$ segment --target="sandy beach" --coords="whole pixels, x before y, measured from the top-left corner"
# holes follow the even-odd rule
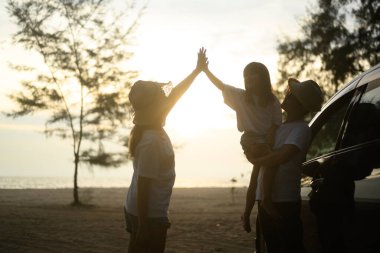
[[[72,189],[42,189],[12,190],[0,189],[0,253],[33,252],[84,252],[100,253],[107,252],[126,252],[128,241],[128,235],[124,229],[123,203],[127,189],[123,188],[104,188],[90,189],[81,189],[81,199],[89,205],[81,207],[74,207],[70,206],[72,199]],[[240,220],[240,215],[243,209],[246,189],[241,187],[237,189],[233,200],[229,188],[175,188],[173,194],[170,209],[170,220],[172,225],[168,232],[166,253],[185,252],[232,252],[237,253],[254,252],[253,240],[255,232],[249,234],[243,231]],[[307,240],[315,235],[307,232],[305,236]],[[257,214],[255,209],[253,215]],[[316,251],[312,249],[308,252]]]

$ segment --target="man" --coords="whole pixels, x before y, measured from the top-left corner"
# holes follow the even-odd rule
[[[272,152],[262,157],[249,159],[255,166],[251,179],[247,194],[245,211],[242,216],[244,223],[244,229],[250,233],[250,224],[249,217],[256,198],[259,202],[258,211],[258,229],[262,230],[265,242],[268,252],[272,253],[279,252],[299,253],[304,252],[302,222],[300,218],[301,199],[300,194],[301,164],[305,161],[306,154],[310,141],[310,128],[304,120],[305,115],[310,112],[319,111],[323,100],[323,94],[317,83],[311,80],[300,82],[295,79],[289,79],[287,93],[281,106],[286,113],[286,117],[284,123],[276,130],[274,147]],[[266,169],[276,168],[276,172],[272,190],[272,199],[277,215],[268,214],[264,208],[259,204],[263,197],[263,174]]]

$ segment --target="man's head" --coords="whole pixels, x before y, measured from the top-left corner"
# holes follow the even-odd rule
[[[290,113],[298,115],[302,117],[309,112],[316,112],[320,110],[323,102],[323,94],[320,88],[317,83],[311,80],[301,82],[291,77],[288,81],[287,93],[282,104],[282,108],[289,114]]]

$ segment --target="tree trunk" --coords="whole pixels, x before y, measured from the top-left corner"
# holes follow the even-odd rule
[[[80,203],[79,198],[78,187],[77,180],[78,174],[79,156],[78,154],[75,154],[75,158],[74,165],[75,163],[74,178],[74,183],[73,194],[74,200],[73,205],[79,205]]]

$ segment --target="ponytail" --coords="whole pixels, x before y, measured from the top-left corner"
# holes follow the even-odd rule
[[[129,151],[129,155],[132,159],[135,155],[135,153],[136,147],[140,140],[142,136],[143,131],[143,127],[135,125],[132,129],[130,133],[130,136],[128,144]]]

